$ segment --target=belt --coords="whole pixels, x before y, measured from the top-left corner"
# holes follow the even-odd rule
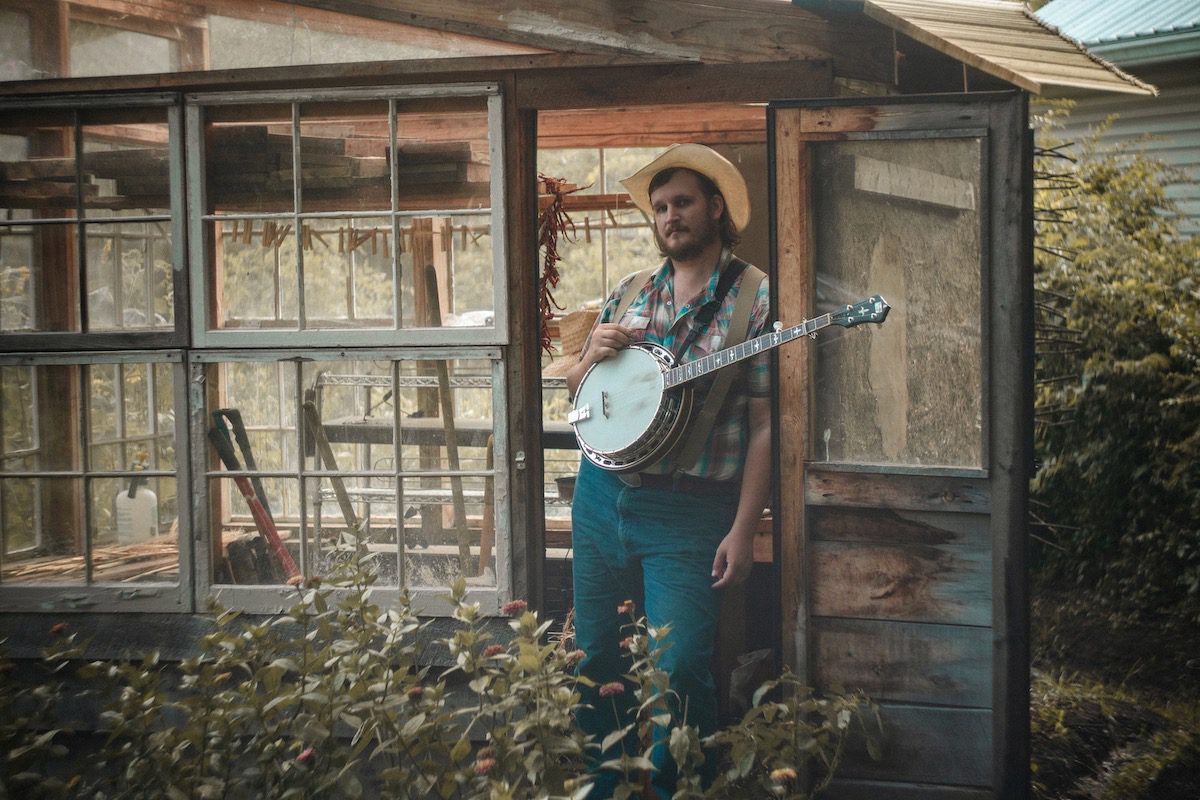
[[[736,480],[717,480],[698,477],[683,473],[677,475],[645,473],[620,474],[619,479],[628,486],[634,488],[648,488],[704,496],[732,496],[740,493],[740,482]]]

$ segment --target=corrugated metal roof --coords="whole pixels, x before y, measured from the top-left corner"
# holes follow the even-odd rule
[[[1076,41],[1063,36],[1028,12],[1021,3],[1013,0],[864,0],[863,9],[868,16],[966,64],[1039,95],[1052,87],[1068,87],[1140,94],[1157,94],[1155,88],[1094,55]]]
[[[1200,3],[1195,0],[1083,0],[1053,0],[1037,12],[1038,17],[1067,35],[1088,45],[1195,30],[1200,30]]]

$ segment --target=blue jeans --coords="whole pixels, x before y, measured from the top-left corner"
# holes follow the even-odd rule
[[[586,654],[579,667],[580,674],[596,682],[596,687],[582,687],[583,706],[578,713],[579,727],[599,744],[607,734],[631,720],[632,688],[622,676],[629,671],[629,654],[619,646],[632,619],[616,610],[626,599],[633,599],[651,627],[670,624],[669,636],[653,643],[659,656],[658,666],[668,674],[676,718],[698,728],[701,738],[716,731],[718,714],[715,685],[710,668],[719,613],[720,592],[712,589],[711,569],[717,546],[731,528],[737,509],[737,496],[683,494],[666,490],[628,487],[615,474],[601,470],[584,459],[576,482],[572,513],[573,570],[576,644]],[[673,766],[664,743],[656,743],[654,785],[660,797],[671,797]],[[620,775],[601,770],[588,800],[608,799]],[[641,751],[635,736],[598,755],[596,763]],[[627,690],[615,697],[600,698],[597,687],[615,681],[624,681]]]

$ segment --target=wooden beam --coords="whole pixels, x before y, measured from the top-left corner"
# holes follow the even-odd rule
[[[188,92],[269,89],[316,89],[349,85],[364,86],[453,83],[495,80],[509,71],[556,70],[582,66],[644,65],[662,62],[627,56],[546,53],[525,55],[471,56],[401,61],[378,61],[211,70],[188,72],[11,81],[3,84],[3,98],[17,98],[25,96],[161,90]]]
[[[808,560],[803,484],[808,447],[811,348],[793,347],[778,350],[778,420],[776,437],[778,442],[777,500],[781,593],[781,643],[783,663],[810,685],[808,629]],[[799,137],[800,113],[798,109],[782,109],[774,114],[773,151],[775,161],[776,249],[775,296],[791,298],[789,311],[800,316],[812,306],[814,284],[810,208],[810,153]]]
[[[535,73],[523,72],[517,74],[516,101],[519,108],[558,109],[661,105],[665,96],[675,103],[753,103],[777,99],[828,95],[832,90],[833,74],[829,63],[819,61],[785,62],[752,64],[685,64],[622,66],[607,68],[566,68]]]
[[[611,0],[578,0],[569,4],[551,0],[496,0],[485,4],[470,0],[407,0],[400,9],[392,0],[299,0],[302,5],[343,11],[382,20],[566,52],[627,55],[678,60],[738,63],[766,60],[838,60],[840,72],[866,79],[860,72],[865,66],[876,79],[891,65],[891,37],[887,28],[860,15],[820,14],[777,0],[665,0],[622,2]]]
[[[683,141],[698,141],[709,145],[732,144],[762,144],[766,135],[766,110],[763,105],[729,104],[692,104],[646,107],[630,107],[607,109],[600,113],[590,109],[548,111],[539,115],[538,132],[538,148],[615,147],[665,145]]]

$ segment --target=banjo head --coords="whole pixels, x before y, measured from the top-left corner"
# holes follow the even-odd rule
[[[690,407],[691,392],[686,386],[666,391],[664,371],[675,365],[671,352],[656,344],[637,343],[590,367],[578,387],[571,419],[581,451],[588,459],[601,468],[616,471],[632,471],[659,460],[677,439]]]

